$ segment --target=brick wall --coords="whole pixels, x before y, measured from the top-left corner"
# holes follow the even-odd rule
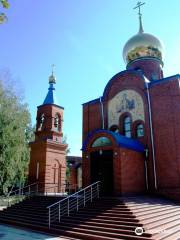
[[[144,158],[143,154],[138,152],[123,148],[120,151],[120,167],[121,171],[120,175],[121,191],[122,194],[126,194],[143,193],[146,189],[145,171]]]
[[[179,83],[178,79],[174,79],[151,87],[150,91],[151,95],[152,107],[153,125],[154,133],[155,147],[155,151],[157,170],[157,174],[158,188],[180,187],[180,137],[180,109],[179,105],[180,99],[180,92]]]

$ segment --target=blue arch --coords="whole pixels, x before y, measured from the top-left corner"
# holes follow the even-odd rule
[[[143,144],[142,144],[138,141],[131,138],[128,138],[118,133],[113,132],[109,130],[105,130],[99,129],[101,130],[97,130],[90,132],[84,142],[83,141],[82,151],[86,151],[88,145],[90,140],[96,135],[100,133],[100,134],[104,134],[112,136],[115,141],[117,145],[117,146],[126,148],[139,152],[144,152],[145,148]]]

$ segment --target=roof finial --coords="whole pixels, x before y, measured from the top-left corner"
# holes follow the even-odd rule
[[[52,69],[52,76],[54,74],[55,64],[53,64],[51,65]]]
[[[138,13],[139,17],[139,33],[143,33],[144,32],[142,22],[142,21],[141,6],[145,4],[145,2],[143,2],[143,3],[139,1],[136,6],[137,7],[132,8],[135,9],[139,8],[137,9],[139,9]]]
[[[49,83],[52,84],[56,83],[56,77],[54,76],[54,72],[55,64],[52,64],[51,68],[52,66],[52,73],[50,77],[49,78]]]

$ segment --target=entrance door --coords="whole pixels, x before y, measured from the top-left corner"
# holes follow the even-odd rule
[[[91,183],[98,181],[101,181],[102,185],[102,191],[104,195],[111,195],[113,192],[113,151],[111,150],[105,150],[101,152],[100,151],[92,152],[91,155]]]
[[[59,163],[55,163],[53,169],[53,173],[54,171],[53,176],[53,182],[55,186],[54,192],[56,189],[56,191],[59,192],[63,191],[63,189],[61,189],[61,165]]]

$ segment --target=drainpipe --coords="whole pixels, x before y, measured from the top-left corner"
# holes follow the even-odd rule
[[[147,147],[146,149],[145,147],[145,172],[146,186],[147,191],[149,189],[148,178],[148,170],[147,166],[148,152],[149,152]]]
[[[154,178],[154,182],[155,188],[157,191],[157,180],[156,165],[155,149],[154,142],[154,137],[152,125],[152,113],[151,102],[149,88],[148,82],[145,80],[148,79],[144,76],[146,88],[147,90],[148,108],[149,114],[150,130],[151,141],[152,149],[153,166]]]
[[[102,97],[100,97],[100,102],[101,110],[102,124],[102,129],[104,129],[104,109],[102,99]]]

